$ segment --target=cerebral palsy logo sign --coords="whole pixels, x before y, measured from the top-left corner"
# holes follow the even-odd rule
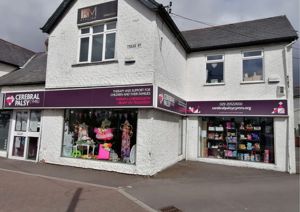
[[[5,100],[6,104],[8,104],[8,106],[11,106],[15,100],[14,96],[8,96]]]
[[[5,107],[39,107],[43,106],[44,93],[42,92],[30,92],[28,93],[14,93],[6,94],[5,101]]]

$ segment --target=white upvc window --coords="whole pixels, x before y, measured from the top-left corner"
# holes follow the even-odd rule
[[[206,57],[206,72],[207,70],[206,84],[223,84],[224,82],[224,55],[220,54],[215,54],[217,55],[210,55]]]
[[[242,78],[243,82],[260,82],[264,81],[264,68],[263,55],[263,51],[259,50],[254,50],[256,51],[246,51],[242,53],[243,57],[243,76]]]
[[[89,63],[105,61],[111,60],[115,59],[116,51],[116,28],[117,22],[113,21],[115,22],[111,22],[80,28],[79,31],[79,50],[78,63]]]

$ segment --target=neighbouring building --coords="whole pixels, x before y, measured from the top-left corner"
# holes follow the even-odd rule
[[[295,173],[294,116],[292,83],[292,44],[299,37],[285,16],[281,16],[220,26],[181,32],[179,30],[163,6],[152,0],[125,0],[121,1],[101,0],[64,0],[59,7],[42,28],[43,32],[50,34],[46,69],[39,64],[46,64],[46,55],[38,55],[27,65],[28,71],[19,74],[31,78],[33,70],[37,70],[39,76],[44,77],[44,82],[39,85],[38,80],[32,79],[33,83],[8,85],[0,78],[1,91],[4,95],[4,109],[13,111],[9,132],[8,158],[38,161],[44,161],[48,163],[143,175],[153,175],[183,159],[235,166],[250,167]]]

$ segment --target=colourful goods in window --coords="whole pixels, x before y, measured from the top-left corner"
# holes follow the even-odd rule
[[[240,128],[238,129],[243,130],[245,129],[244,122],[241,122]]]
[[[247,144],[247,150],[252,150],[252,144],[253,143],[249,142]]]
[[[123,125],[122,123],[120,130],[121,128],[122,134],[122,143],[121,152],[121,156],[123,160],[123,161],[127,162],[128,161],[129,163],[130,151],[130,138],[132,137],[133,133],[133,128],[131,124],[130,124],[128,120],[127,119]]]
[[[253,140],[259,140],[259,135],[256,133],[251,133],[252,139]]]
[[[257,151],[261,150],[260,149],[260,144],[259,143],[255,143],[254,145],[254,149]]]
[[[254,129],[252,125],[251,124],[247,124],[246,128],[247,130],[252,131]]]

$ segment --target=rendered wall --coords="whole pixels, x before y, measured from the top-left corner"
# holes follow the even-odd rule
[[[183,154],[179,156],[178,145],[179,141],[181,138],[181,134],[179,126],[179,121],[182,120],[180,116],[165,112],[157,110],[152,110],[153,118],[153,122],[151,126],[148,126],[152,133],[150,136],[152,140],[151,149],[151,157],[152,175],[172,165],[185,158],[184,153],[185,149],[183,149]],[[183,135],[183,146],[185,146],[185,135]],[[186,126],[183,123],[183,128]]]
[[[77,60],[79,48],[79,31],[77,25],[77,12],[79,8],[108,2],[110,0],[92,0],[88,1],[82,0],[78,0],[50,35],[49,40],[49,45],[46,84],[46,88],[82,87],[101,86],[138,84],[153,83],[154,79],[154,46],[153,48],[154,38],[155,14],[138,1],[126,0],[118,1],[118,16],[117,27],[116,50],[116,61],[112,63],[105,63],[98,65],[94,65],[79,67],[72,67],[72,65],[77,64]],[[125,65],[124,61],[126,57],[133,57],[136,61],[133,65]],[[128,45],[141,43],[141,48],[128,48]]]
[[[156,16],[156,22],[157,26],[155,30],[154,54],[155,56],[155,84],[182,98],[186,97],[185,90],[185,85],[187,73],[186,67],[187,63],[185,51],[177,39],[162,19],[158,16]]]
[[[270,46],[243,47],[245,48],[219,50],[215,51],[208,51],[189,55],[187,69],[188,70],[186,88],[187,95],[186,97],[188,101],[197,101],[202,100],[206,101],[213,100],[262,100],[281,99],[286,99],[286,96],[277,97],[277,86],[280,85],[285,86],[284,67],[284,57],[283,53],[284,45],[268,45]],[[250,50],[263,50],[264,54],[264,73],[265,83],[242,83],[242,52]],[[225,54],[224,69],[224,77],[225,85],[205,85],[206,81],[206,55],[210,55],[213,54]],[[268,83],[268,77],[278,77],[281,81],[278,83]]]

